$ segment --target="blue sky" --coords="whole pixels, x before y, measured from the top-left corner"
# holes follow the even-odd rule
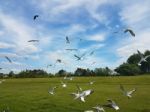
[[[0,72],[8,72],[12,70],[16,72],[26,69],[33,69],[37,68],[43,69],[49,72],[55,72],[60,69],[64,69],[68,71],[74,71],[78,67],[88,68],[93,69],[99,67],[103,67],[107,66],[113,69],[120,64],[126,61],[126,60],[131,54],[135,53],[138,49],[142,52],[150,48],[149,44],[150,42],[150,7],[150,0],[124,0],[79,0],[24,0],[26,1],[18,0],[0,0],[0,63],[1,63],[0,67],[3,68]],[[134,31],[136,35],[134,38],[129,34],[122,33],[126,28],[130,28]],[[74,54],[81,55],[86,52],[86,55],[84,59],[80,61],[76,61],[76,58],[73,56]],[[61,59],[63,63],[59,64],[55,66],[49,68],[45,67],[50,64],[55,64],[57,59]],[[41,41],[38,43],[28,43],[27,41],[32,39],[37,39]],[[13,63],[9,63],[3,56],[7,56],[12,59]],[[74,48],[79,49],[77,52],[73,51],[66,51],[67,48]],[[66,44],[65,36],[68,36],[70,40],[70,44]],[[34,22],[33,16],[37,14],[40,16]],[[95,51],[93,55],[89,57],[89,53],[93,51]],[[118,34],[113,32],[118,31]],[[93,62],[97,62],[96,63],[92,65]]]

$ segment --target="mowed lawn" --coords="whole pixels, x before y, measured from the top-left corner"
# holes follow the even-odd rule
[[[119,112],[150,112],[150,76],[146,75],[142,76],[128,77],[76,77],[71,81],[67,81],[68,87],[66,88],[62,88],[60,82],[61,80],[65,82],[62,78],[41,78],[11,79],[6,79],[6,81],[1,84],[0,85],[0,112],[5,108],[9,107],[10,111],[11,112],[84,112],[84,110],[91,110],[91,107],[96,106],[94,105],[100,104],[102,105],[107,103],[106,99],[113,99],[120,107],[120,108]],[[79,84],[84,90],[88,89],[92,89],[95,90],[93,94],[86,98],[86,102],[84,103],[78,100],[73,100],[74,97],[69,94],[77,91],[76,84]],[[137,91],[133,94],[133,98],[129,99],[120,92],[122,91],[118,88],[120,84],[124,85],[124,87],[128,90],[130,90],[137,87]],[[49,88],[54,86],[59,86],[56,90],[56,94],[51,96],[48,92]],[[87,83],[92,80],[97,81],[92,85],[88,85]],[[114,110],[113,109],[105,108],[107,112],[114,112]]]

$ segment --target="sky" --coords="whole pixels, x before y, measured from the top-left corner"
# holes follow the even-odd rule
[[[78,67],[94,69],[94,68],[105,67],[107,66],[113,69],[121,64],[126,61],[128,57],[139,50],[143,53],[146,50],[150,50],[150,0],[23,0],[0,0],[0,68],[4,68],[0,72],[7,73],[10,71],[18,72],[22,70],[29,69],[43,69],[48,72],[54,73],[61,69],[65,69],[69,72],[73,72]],[[132,29],[135,33],[136,37],[132,37],[129,33],[124,33],[124,30],[128,28]],[[80,61],[77,61],[76,57],[74,57],[75,54],[79,56],[86,54],[84,58]],[[10,64],[5,58],[6,55],[13,61]],[[66,42],[66,36],[70,37],[69,38],[70,42],[68,45]],[[68,51],[64,49],[78,49],[78,51]],[[56,63],[56,59],[61,59],[63,63]],[[40,15],[36,20],[33,20],[34,15]],[[40,42],[27,42],[34,39]],[[56,65],[47,68],[47,65],[51,65]],[[89,54],[94,51],[93,55]]]

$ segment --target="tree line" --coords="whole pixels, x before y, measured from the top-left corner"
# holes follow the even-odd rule
[[[48,73],[45,71],[41,69],[29,70],[25,70],[20,72],[16,74],[12,71],[11,70],[8,74],[0,73],[0,78],[34,78],[51,77],[63,77],[67,75],[70,76],[119,76],[117,75],[124,76],[132,76],[145,74],[149,74],[150,72],[150,57],[145,61],[143,61],[139,67],[138,63],[141,58],[138,53],[135,53],[129,57],[126,62],[125,62],[117,67],[113,70],[112,70],[108,67],[101,68],[96,68],[93,70],[88,69],[90,68],[85,69],[81,68],[77,68],[74,72],[75,73],[71,73],[64,70],[63,69],[58,71],[58,72],[54,74],[50,73]],[[144,53],[144,56],[150,55],[150,51],[148,50],[147,49]]]

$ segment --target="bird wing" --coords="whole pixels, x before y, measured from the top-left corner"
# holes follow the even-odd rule
[[[9,57],[5,56],[6,59],[11,63],[12,63],[11,59]]]
[[[70,43],[69,39],[70,38],[66,37],[66,43]]]
[[[81,86],[80,88],[79,85],[76,85],[77,88],[80,93],[82,90]]]
[[[137,51],[141,58],[143,58],[143,54],[138,50]]]
[[[145,60],[146,59],[150,57],[150,55],[146,55],[148,56],[145,56]]]
[[[135,37],[135,33],[131,30],[129,30],[130,34],[134,37]]]
[[[121,88],[122,92],[126,92],[123,86],[121,84],[120,86],[120,90]]]
[[[73,56],[79,59],[77,60],[80,60],[80,57],[76,55]]]
[[[85,100],[83,96],[81,96],[80,99],[82,102],[85,102]]]
[[[135,89],[132,90],[127,93],[130,94],[130,95],[137,90]]]

